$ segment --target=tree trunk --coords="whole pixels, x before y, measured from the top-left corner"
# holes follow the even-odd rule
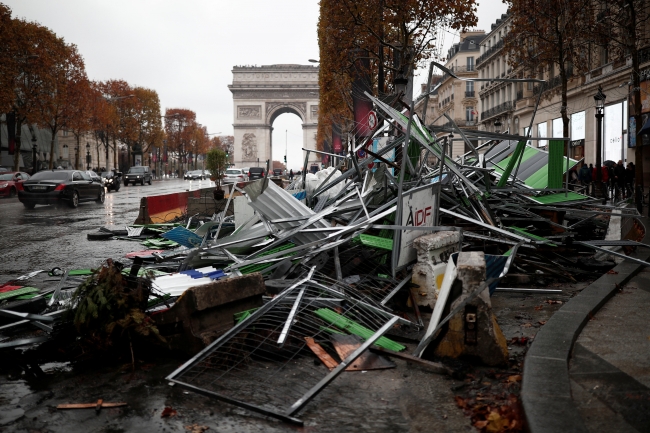
[[[49,162],[48,166],[50,170],[54,168],[54,149],[56,137],[56,131],[52,129],[52,137],[50,145],[50,153]]]
[[[76,142],[75,159],[75,163],[74,167],[77,171],[79,168],[79,160],[80,140],[80,134],[76,134]]]
[[[16,142],[15,145],[14,158],[14,162],[13,171],[19,171],[20,156],[21,142],[22,138],[21,136],[23,119],[16,115],[16,131],[15,138]],[[31,163],[34,164],[34,161]]]

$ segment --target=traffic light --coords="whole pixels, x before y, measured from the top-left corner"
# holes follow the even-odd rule
[[[284,161],[285,165],[287,161],[287,157],[285,154],[284,156]]]

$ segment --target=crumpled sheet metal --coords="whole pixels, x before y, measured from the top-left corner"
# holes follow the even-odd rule
[[[267,221],[298,217],[303,216],[307,218],[314,216],[314,212],[295,198],[292,194],[276,185],[272,182],[267,182],[263,178],[246,186],[244,189],[249,197],[251,206]],[[305,244],[323,239],[327,237],[327,233],[298,233],[292,236],[293,242],[298,245]],[[289,230],[300,226],[304,222],[299,220],[273,223],[273,227],[283,230]],[[332,226],[329,223],[322,219],[312,223],[311,228],[328,228]],[[263,187],[266,182],[266,188]]]

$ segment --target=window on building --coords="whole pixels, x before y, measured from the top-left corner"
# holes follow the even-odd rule
[[[529,136],[530,128],[528,127],[524,127],[524,131],[523,135],[527,137]],[[530,140],[528,140],[527,143],[527,145],[531,145],[532,141]]]
[[[570,124],[571,128],[571,140],[578,140],[585,139],[585,110],[580,112],[574,113],[571,116]]]
[[[563,121],[561,117],[559,118],[553,119],[552,124],[552,137],[563,137]]]
[[[473,106],[466,106],[466,121],[473,122],[475,119],[475,115],[476,113]]]
[[[63,144],[62,158],[64,159],[68,159],[69,157],[69,150],[68,145]]]
[[[467,83],[466,81],[466,97],[473,97],[474,95],[474,82],[472,82],[468,81]]]
[[[546,138],[547,136],[547,122],[542,122],[537,125],[537,137],[540,138]],[[546,147],[549,141],[545,140],[538,140],[538,147]]]
[[[67,131],[69,130],[63,130],[62,133],[63,137],[67,137],[69,132]]]
[[[474,57],[467,57],[467,71],[469,72],[474,71]]]

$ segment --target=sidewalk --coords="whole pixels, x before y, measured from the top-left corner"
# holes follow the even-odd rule
[[[588,323],[582,331],[575,344],[569,370],[573,400],[589,432],[615,431],[620,432],[650,432],[650,326],[648,322],[648,308],[650,304],[650,269],[646,268],[625,285],[623,289],[607,302]]]
[[[528,428],[531,433],[626,431],[650,432],[650,327],[647,322],[647,310],[650,305],[650,268],[629,260],[625,260],[584,289],[556,312],[551,317],[537,334],[525,357],[521,395]],[[632,256],[645,261],[650,260],[650,249],[638,248]],[[643,243],[650,241],[650,224],[648,218],[639,218],[647,230]]]

